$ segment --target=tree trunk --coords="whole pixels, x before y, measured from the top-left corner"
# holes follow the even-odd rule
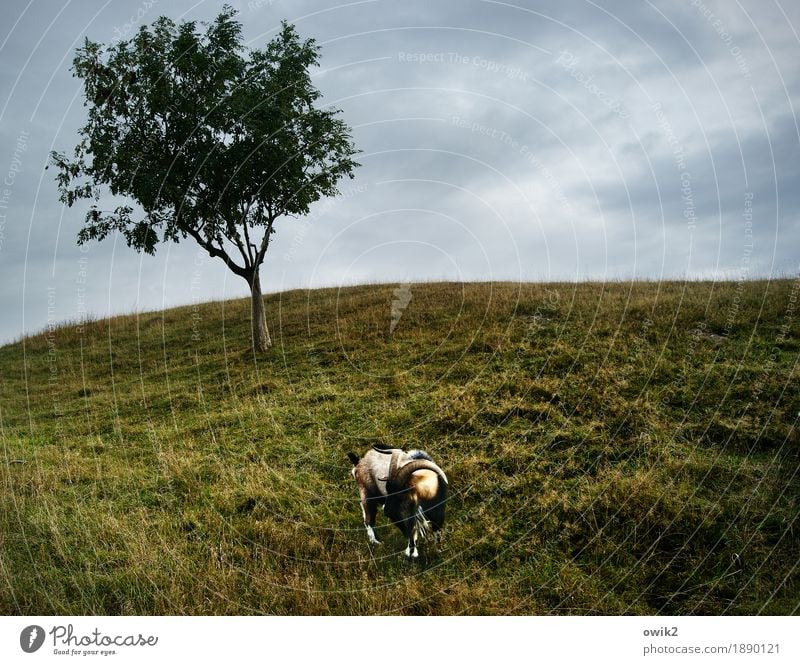
[[[253,350],[257,353],[266,351],[271,345],[271,341],[266,323],[258,268],[255,268],[252,276],[249,281],[251,289],[251,317],[252,339]]]

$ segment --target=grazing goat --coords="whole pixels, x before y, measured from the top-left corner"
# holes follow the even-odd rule
[[[364,523],[370,544],[380,544],[375,535],[374,530],[378,507],[382,505],[386,515],[406,536],[408,543],[405,553],[408,558],[418,558],[417,537],[425,538],[443,528],[448,487],[448,480],[443,470],[435,464],[427,453],[413,450],[407,453],[399,449],[375,446],[361,458],[351,452],[347,456],[354,465],[351,472],[358,486]]]

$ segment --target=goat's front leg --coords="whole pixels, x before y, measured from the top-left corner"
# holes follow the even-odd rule
[[[404,553],[409,559],[417,559],[420,554],[416,545],[416,540],[417,532],[415,520],[411,518],[406,520],[405,525],[405,530],[408,540],[408,545]]]
[[[370,544],[379,545],[381,544],[375,536],[374,529],[376,522],[378,503],[370,499],[362,492],[361,508],[365,527]]]

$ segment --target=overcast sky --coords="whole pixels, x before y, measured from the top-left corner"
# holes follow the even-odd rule
[[[322,46],[321,67],[313,73],[325,103],[340,107],[362,152],[356,178],[343,184],[340,198],[319,202],[306,220],[283,219],[262,269],[263,290],[381,281],[430,280],[563,280],[631,278],[730,278],[797,274],[800,242],[800,136],[795,110],[800,92],[800,4],[786,0],[729,1],[676,0],[652,2],[367,0],[342,4],[287,0],[235,2],[248,44],[264,46],[284,18]],[[96,316],[246,295],[246,283],[190,243],[161,245],[155,257],[140,255],[114,237],[79,249],[75,241],[87,207],[64,208],[58,201],[53,169],[44,171],[49,150],[71,151],[85,117],[79,82],[68,71],[75,49],[86,36],[106,44],[165,14],[174,19],[211,20],[222,3],[149,1],[22,2],[5,0],[0,45],[0,344],[86,311]]]

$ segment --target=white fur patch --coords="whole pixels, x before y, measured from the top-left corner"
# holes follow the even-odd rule
[[[369,541],[372,544],[382,544],[376,539],[373,528],[367,524],[366,528]]]

